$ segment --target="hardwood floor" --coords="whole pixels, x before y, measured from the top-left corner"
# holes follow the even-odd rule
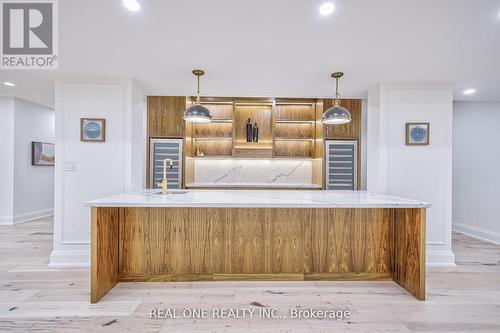
[[[453,235],[457,267],[446,269],[429,268],[427,275],[427,301],[421,303],[392,281],[350,282],[309,281],[305,282],[214,282],[120,283],[96,305],[89,302],[90,271],[86,269],[53,269],[47,267],[49,254],[52,248],[52,219],[43,219],[18,225],[0,227],[0,332],[251,332],[442,332],[500,332],[500,247],[458,234]],[[348,310],[352,313],[350,320],[274,319],[149,319],[150,308],[176,308],[179,314],[184,308],[262,308],[262,306],[281,309],[302,308]]]

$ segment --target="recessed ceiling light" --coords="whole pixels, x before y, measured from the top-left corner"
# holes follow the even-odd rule
[[[324,16],[325,16],[329,15],[333,13],[335,9],[335,5],[334,4],[330,2],[325,2],[327,3],[322,4],[319,9],[319,13]]]
[[[466,95],[471,95],[475,93],[476,91],[475,89],[471,88],[469,89],[467,89],[463,91],[463,94]]]
[[[6,86],[14,87],[16,85],[14,83],[6,81],[5,81],[2,83]]]
[[[138,11],[142,8],[141,7],[140,3],[136,0],[123,0],[123,4],[128,10],[133,11]]]

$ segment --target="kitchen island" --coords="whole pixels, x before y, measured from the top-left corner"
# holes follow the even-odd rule
[[[87,202],[92,209],[91,244],[91,303],[97,302],[119,282],[158,281],[290,280],[393,280],[419,300],[425,300],[425,209],[431,205],[421,201],[360,191],[270,190],[200,190],[174,191],[165,196],[151,192],[123,193]]]

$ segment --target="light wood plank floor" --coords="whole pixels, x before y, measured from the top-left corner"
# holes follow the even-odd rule
[[[0,226],[0,332],[236,332],[471,332],[500,332],[500,247],[457,234],[453,235],[458,267],[451,269],[429,269],[427,280],[428,300],[420,303],[393,282],[224,282],[170,283],[121,283],[98,304],[89,305],[89,269],[52,269],[47,267],[49,254],[52,248],[52,219],[43,219],[10,227]],[[148,318],[150,307],[183,309],[188,308],[259,308],[260,306],[280,308],[284,311],[291,308],[348,309],[353,314],[349,320],[341,321],[310,319],[281,320],[261,319],[171,319],[161,320]]]

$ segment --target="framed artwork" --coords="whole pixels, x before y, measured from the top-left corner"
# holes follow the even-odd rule
[[[406,123],[406,145],[429,145],[430,131],[430,123]]]
[[[54,166],[55,162],[55,145],[51,143],[37,142],[32,142],[31,146],[32,150],[32,166]]]
[[[105,119],[101,118],[81,118],[80,129],[80,135],[81,141],[92,142],[105,142]]]

